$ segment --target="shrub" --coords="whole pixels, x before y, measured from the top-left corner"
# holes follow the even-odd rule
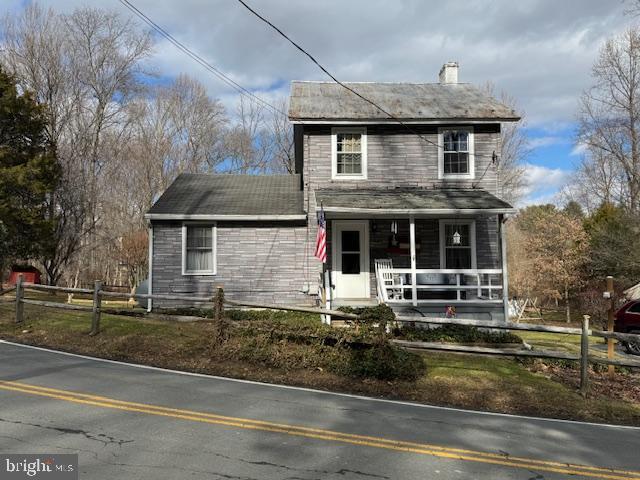
[[[426,368],[422,356],[385,343],[386,344],[375,344],[368,348],[360,350],[351,350],[348,354],[348,361],[340,366],[334,366],[339,373],[355,377],[374,378],[382,380],[403,380],[414,381],[425,373]]]
[[[338,310],[348,313],[358,314],[360,323],[373,325],[374,324],[387,325],[385,324],[395,322],[395,315],[392,309],[387,304],[381,304],[371,307],[362,307],[358,308],[346,307],[340,307]]]
[[[522,343],[522,339],[518,336],[510,332],[502,331],[497,332],[490,330],[477,328],[472,326],[458,325],[442,325],[441,327],[431,328],[423,328],[419,327],[405,326],[394,332],[397,336],[410,341],[439,341],[457,343]]]
[[[169,315],[188,316],[193,316],[205,318],[213,318],[213,308],[180,307],[177,308],[154,308],[154,312],[157,313]]]
[[[261,310],[226,309],[225,316],[231,320],[238,321],[265,321],[270,322],[274,321],[279,322],[300,322],[310,324],[320,325],[320,316],[317,314],[291,311],[271,310],[266,309]]]
[[[235,319],[241,318],[246,321],[235,325],[232,338],[218,349],[216,354],[258,365],[287,370],[310,368],[319,368],[342,376],[388,380],[415,380],[424,373],[425,367],[421,356],[390,345],[386,340],[382,341],[376,331],[364,328],[357,332],[352,329],[336,329],[304,316],[290,316],[287,312],[253,312],[236,313]],[[263,318],[255,319],[256,313]]]

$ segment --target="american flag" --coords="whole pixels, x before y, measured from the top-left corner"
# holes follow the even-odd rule
[[[318,225],[316,241],[315,257],[319,259],[322,263],[326,263],[327,256],[326,249],[326,223],[324,211],[322,207],[321,208],[317,215],[317,219]]]

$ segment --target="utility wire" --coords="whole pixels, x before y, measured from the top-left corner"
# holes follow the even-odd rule
[[[253,93],[235,81],[198,54],[178,40],[139,9],[129,0],[118,0],[128,9],[185,54],[209,71],[226,84],[242,95],[270,109],[274,112],[283,115],[288,118],[288,114]],[[337,84],[371,105],[421,139],[437,148],[444,149],[444,146],[432,141],[389,112],[373,101],[364,96],[338,79],[309,53],[280,29],[252,8],[242,0],[237,0],[250,12],[268,25],[306,56]],[[474,157],[490,157],[495,163],[495,151],[493,155],[482,155],[474,154]],[[476,182],[480,181],[487,172],[489,164],[480,178]]]
[[[128,0],[120,0],[121,3],[153,29],[160,34],[176,47],[213,74],[226,84],[248,98],[270,109],[274,112],[288,117],[287,113],[281,110],[253,93],[235,81],[185,45],[151,19]]]
[[[263,22],[273,29],[313,62],[313,63],[337,84],[349,91],[358,97],[376,108],[381,112],[404,127],[410,132],[416,135],[429,144],[441,149],[445,147],[425,137],[400,119],[385,109],[375,102],[367,98],[337,78],[312,55],[300,45],[293,40],[284,32],[270,21],[251,7],[243,0],[236,0],[249,11]],[[474,157],[485,157],[494,159],[494,155],[478,155],[474,154]]]

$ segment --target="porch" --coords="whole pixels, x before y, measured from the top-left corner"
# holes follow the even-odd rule
[[[500,210],[484,208],[466,209],[448,209],[440,213],[433,209],[385,210],[358,212],[352,206],[348,210],[335,206],[335,197],[323,205],[327,222],[327,236],[328,256],[326,282],[330,282],[328,305],[332,308],[345,305],[362,306],[369,304],[384,303],[397,310],[411,309],[443,317],[448,307],[454,307],[458,316],[467,318],[504,320],[507,302],[506,250],[503,226],[506,210],[512,211],[511,207]],[[397,196],[398,192],[391,191],[387,194]],[[368,206],[375,205],[370,197]]]

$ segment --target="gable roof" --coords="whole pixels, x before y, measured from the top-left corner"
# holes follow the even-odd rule
[[[438,214],[515,213],[515,209],[508,203],[481,189],[456,189],[397,188],[393,189],[321,189],[316,191],[316,201],[326,212],[374,214]]]
[[[306,216],[303,207],[303,193],[300,187],[301,183],[300,175],[243,175],[221,174],[181,174],[176,179],[155,203],[144,217],[153,220],[275,220],[304,220]]]
[[[397,118],[406,121],[516,121],[521,118],[514,110],[470,84],[410,83],[355,83],[344,83],[366,98],[372,101]],[[373,120],[395,121],[377,108],[336,83],[328,82],[293,81],[291,87],[289,117],[292,122],[300,121]]]

